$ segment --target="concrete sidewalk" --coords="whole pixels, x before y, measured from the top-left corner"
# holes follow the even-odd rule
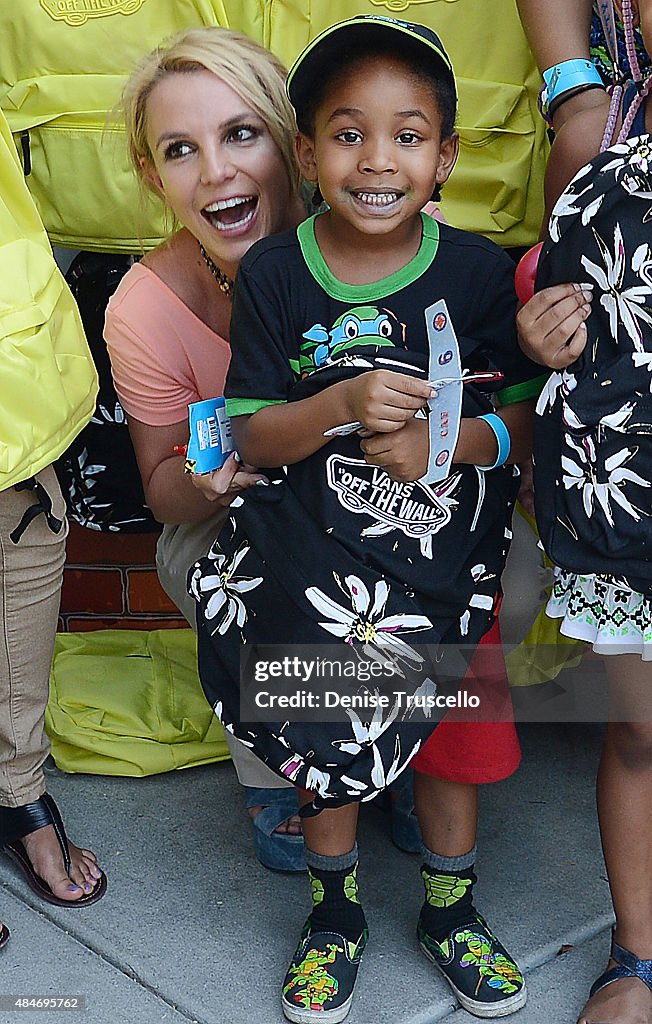
[[[86,1008],[75,1013],[0,1009],[0,1022],[107,1024],[219,1024],[281,1024],[280,984],[309,906],[306,878],[267,872],[254,858],[249,825],[232,768],[227,764],[136,780],[48,773],[48,787],[59,803],[71,839],[96,850],[109,878],[109,892],[99,904],[85,909],[58,909],[38,901],[7,857],[0,857],[0,916],[12,930],[11,942],[0,954],[0,996],[84,996]],[[598,726],[522,726],[523,765],[512,779],[483,789],[480,820],[478,906],[527,972],[529,1004],[511,1018],[515,1024],[574,1024],[591,982],[605,966],[609,943],[610,901],[600,849],[594,802],[594,780],[602,734]],[[418,951],[414,930],[422,897],[418,860],[393,848],[383,813],[365,806],[360,829],[361,887],[371,932],[349,1024],[467,1024],[477,1019],[456,1008],[446,982]]]

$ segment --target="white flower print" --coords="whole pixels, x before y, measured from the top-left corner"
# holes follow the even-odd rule
[[[241,629],[247,619],[247,610],[239,595],[255,588],[263,582],[263,577],[252,578],[236,575],[237,568],[250,550],[250,545],[244,542],[236,551],[230,560],[223,554],[211,549],[213,555],[212,559],[217,574],[204,575],[198,564],[195,568],[190,581],[190,594],[199,602],[205,593],[214,591],[207,603],[203,615],[208,620],[214,619],[223,612],[215,631],[221,635],[225,634],[235,619]]]
[[[405,662],[411,667],[419,667],[425,660],[396,634],[403,632],[412,632],[431,628],[432,624],[428,618],[422,615],[410,614],[383,616],[390,590],[386,580],[382,579],[375,583],[373,603],[366,585],[358,576],[352,575],[345,577],[344,584],[334,572],[337,585],[351,600],[351,608],[346,608],[336,602],[316,586],[306,589],[306,597],[319,612],[329,617],[332,621],[318,623],[323,629],[352,645],[361,644],[365,655],[381,662],[395,660]]]
[[[397,734],[395,742],[394,758],[386,771],[377,747],[373,745],[374,763],[371,773],[372,784],[379,790],[386,788],[394,782],[416,754],[421,746],[420,739],[416,743],[401,764],[401,747],[400,738]]]
[[[559,226],[559,220],[564,217],[579,213],[581,212],[581,207],[576,205],[578,201],[588,192],[593,188],[589,186],[582,191],[578,193],[571,192],[569,188],[559,197],[552,211],[549,224],[549,233],[552,240],[558,242],[561,234]],[[580,177],[583,171],[580,171],[576,177]]]
[[[564,371],[551,373],[539,396],[536,406],[536,415],[543,415],[548,409],[552,409],[560,391],[563,399],[575,389],[577,382],[575,376],[565,370]]]
[[[582,256],[582,265],[595,280],[602,293],[600,303],[609,315],[611,335],[616,339],[619,321],[624,327],[638,352],[644,350],[643,337],[639,319],[652,328],[652,317],[643,306],[651,293],[649,285],[644,283],[622,290],[626,259],[625,247],[620,225],[616,224],[614,232],[614,256],[594,229],[594,235],[604,260],[604,269],[598,266],[586,257]],[[634,259],[639,269],[639,277],[643,274],[644,261],[637,249],[632,264],[634,270]]]
[[[411,705],[404,717],[410,719],[417,709],[427,718],[432,718],[432,707],[431,702],[437,693],[437,685],[430,677],[426,677],[419,687],[415,690],[411,700]]]
[[[644,198],[652,198],[652,181],[649,176],[652,169],[652,148],[648,135],[635,137],[610,147],[609,152],[616,154],[615,159],[601,167],[601,174],[615,169],[617,182],[628,192]]]
[[[601,417],[599,421],[599,425],[618,431],[626,432],[626,427],[630,420],[636,406],[636,402],[632,400],[625,403],[618,409]]]
[[[577,453],[578,462],[562,455],[562,467],[565,472],[562,478],[564,486],[568,491],[575,486],[581,491],[584,511],[588,519],[593,515],[595,501],[600,506],[609,525],[613,527],[614,523],[611,501],[616,503],[635,520],[640,521],[642,511],[631,504],[621,489],[624,484],[631,482],[643,487],[649,487],[650,483],[634,472],[624,468],[635,454],[635,450],[625,448],[606,459],[604,464],[608,475],[607,481],[598,481],[595,470],[595,445],[591,438],[585,438],[583,446],[577,444],[567,435],[566,440],[570,447]]]
[[[584,226],[588,225],[590,222],[596,215],[599,211],[605,197],[603,193],[586,206],[582,212],[581,221]]]
[[[320,796],[325,797],[329,796],[328,790],[330,783],[330,773],[318,769],[313,767],[309,767],[306,777],[305,788],[310,791],[318,793]]]
[[[375,708],[371,723],[363,723],[356,712],[350,709],[345,710],[350,719],[353,732],[353,739],[333,740],[331,744],[344,752],[356,755],[365,747],[374,743],[392,723],[396,719],[399,708],[398,698],[384,719],[382,705]],[[374,692],[378,695],[378,689]]]

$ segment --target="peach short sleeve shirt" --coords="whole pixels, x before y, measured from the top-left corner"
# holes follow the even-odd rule
[[[141,264],[135,264],[123,278],[107,307],[104,334],[111,361],[115,388],[123,408],[130,417],[152,426],[166,426],[186,420],[190,403],[222,395],[230,357],[230,347],[227,341],[205,325],[154,272]]]

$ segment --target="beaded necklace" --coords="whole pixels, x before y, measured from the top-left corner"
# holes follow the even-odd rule
[[[639,64],[634,35],[632,4],[630,0],[622,0],[622,20],[624,29],[625,43],[631,76],[637,87],[638,94],[632,103],[624,120],[616,143],[621,143],[627,139],[637,113],[652,87],[652,76],[644,77]],[[601,152],[612,145],[617,117],[623,100],[624,88],[622,81],[616,81],[612,87],[610,108],[600,148]],[[613,22],[613,31],[604,30],[608,42],[615,33],[615,17],[612,4],[608,12],[610,16],[607,25]],[[613,52],[612,56],[614,60],[614,66],[617,70],[617,53]]]
[[[198,242],[201,255],[206,265],[218,284],[220,289],[227,298],[231,301],[234,285],[234,281],[227,276],[213,261],[206,251],[201,242]]]

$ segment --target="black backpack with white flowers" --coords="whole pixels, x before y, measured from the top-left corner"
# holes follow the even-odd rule
[[[84,527],[104,532],[139,533],[156,531],[159,527],[146,504],[140,475],[124,414],[113,385],[109,358],[103,335],[105,308],[120,281],[135,260],[132,256],[82,252],[72,261],[66,279],[78,304],[87,338],[99,376],[99,391],[94,416],[54,466],[65,498],[69,517]]]
[[[541,254],[536,282],[536,290],[567,281],[593,283],[592,309],[587,322],[588,342],[580,358],[563,372],[553,372],[539,400],[535,428],[535,493],[537,520],[544,546],[554,563],[579,574],[606,574],[643,593],[652,593],[652,277],[652,138],[643,134],[606,150],[581,169],[557,202],[550,221],[550,237]]]

